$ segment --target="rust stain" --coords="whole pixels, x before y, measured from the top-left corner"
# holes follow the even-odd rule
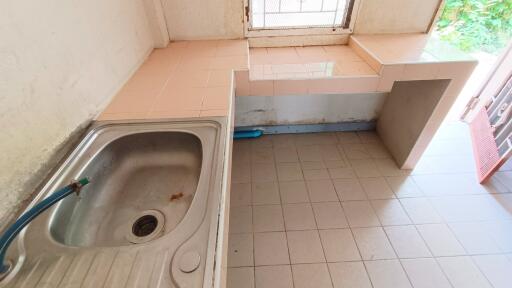
[[[178,193],[174,193],[176,194],[171,195],[170,200],[172,202],[176,200],[177,200],[181,199],[184,195],[184,193],[180,192]]]

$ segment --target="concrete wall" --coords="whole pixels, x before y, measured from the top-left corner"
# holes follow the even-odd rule
[[[152,49],[153,43],[142,0],[83,0],[79,1],[59,0],[5,0],[0,2],[0,188],[0,227],[12,216],[21,203],[41,180],[48,169],[47,164],[52,155],[62,152],[55,149],[67,140],[70,134],[96,116],[131,74],[142,62]]]
[[[224,38],[229,39],[244,37],[244,27],[243,23],[244,5],[242,0],[162,0],[167,26],[171,40],[206,39]],[[397,33],[409,33],[426,32],[442,0],[361,0],[354,32],[362,34]]]
[[[410,154],[414,146],[428,121],[431,121],[432,113],[436,108],[451,80],[441,80],[398,81],[394,83],[393,87],[384,105],[380,116],[377,122],[377,131],[383,142],[395,159],[398,165],[402,169],[413,169],[414,167],[403,166]]]
[[[240,127],[246,126],[269,125],[317,124],[349,122],[356,122],[360,121],[365,122],[376,120],[379,116],[388,93],[364,93],[362,94],[345,94],[339,95],[335,94],[315,95],[296,95],[271,97],[265,96],[240,96],[236,97],[235,117],[235,126]]]
[[[152,33],[152,36],[155,48],[165,48],[169,43],[169,35],[162,5],[161,0],[141,0],[143,1],[145,13],[147,17],[149,27]]]
[[[398,33],[416,33],[427,32],[440,4],[441,0],[361,0],[356,23],[355,22],[354,33],[361,34]]]
[[[171,40],[215,39],[235,39],[244,37],[243,14],[243,0],[161,0],[163,5],[168,29]]]

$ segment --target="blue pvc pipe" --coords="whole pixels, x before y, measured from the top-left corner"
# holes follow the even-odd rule
[[[89,180],[87,178],[83,178],[56,191],[52,194],[38,203],[28,211],[24,213],[4,232],[0,238],[0,273],[7,273],[11,268],[9,264],[5,262],[5,257],[7,250],[11,243],[22,230],[28,224],[35,218],[54,204],[72,193],[80,190],[80,188],[88,184]]]
[[[239,131],[235,131],[234,134],[233,138],[236,139],[242,139],[257,138],[263,135],[263,131],[261,130],[243,130]]]

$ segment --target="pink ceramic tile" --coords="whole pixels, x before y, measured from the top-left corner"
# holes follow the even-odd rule
[[[298,80],[277,80],[275,81],[274,82],[274,94],[277,95],[300,95],[307,94],[308,92],[308,88],[307,83],[306,81]]]
[[[405,65],[401,64],[397,64],[399,65],[383,65],[381,71],[381,78],[378,85],[377,90],[377,91],[382,92],[387,92],[391,91],[391,89],[395,81],[399,81],[402,80],[403,73],[404,71]]]
[[[152,63],[144,63],[141,67],[130,79],[122,88],[118,94],[122,95],[126,94],[135,95],[156,95],[160,93],[165,84],[167,80],[175,69],[175,65],[165,64],[159,64],[153,61]]]
[[[436,79],[439,69],[439,65],[436,63],[420,63],[418,64],[406,64],[404,69],[403,76],[402,75],[403,80],[415,80]]]
[[[231,90],[229,86],[224,86],[222,87],[211,87],[206,89],[205,93],[205,97],[202,105],[202,109],[205,110],[219,109],[226,110],[229,108],[229,103],[231,95]]]
[[[148,59],[134,75],[123,87],[120,91],[114,98],[105,111],[106,113],[147,112],[156,98],[162,91],[166,82],[177,65],[177,60],[166,61],[167,58],[163,57],[160,49],[151,55]]]
[[[354,50],[350,46],[346,45],[332,45],[328,46],[323,46],[324,51],[325,50],[327,55],[334,59],[340,59],[346,61],[363,61],[363,59],[356,54]]]
[[[227,70],[210,70],[209,72],[209,76],[208,80],[207,87],[228,86],[232,85],[231,84],[233,71],[229,69],[225,69]]]
[[[216,57],[229,56],[246,56],[248,53],[248,44],[246,40],[220,40],[218,41]]]
[[[274,94],[274,81],[268,80],[261,80],[259,81],[250,81],[249,86],[249,95],[252,96],[273,96]]]
[[[248,57],[246,56],[226,56],[222,57],[218,57],[212,58],[210,65],[210,69],[233,69],[235,70],[248,69]]]
[[[271,72],[272,74],[289,73],[302,73],[306,72],[306,67],[302,64],[275,64],[270,66],[271,68]],[[263,72],[267,75],[266,71]],[[264,68],[266,67],[265,65]]]
[[[439,68],[437,72],[436,78],[439,79],[452,79],[456,78],[461,77],[461,73],[465,73],[461,71],[472,71],[474,66],[477,64],[474,62],[446,62],[448,63],[444,63],[438,64]]]
[[[205,41],[179,41],[170,43],[166,48],[154,50],[145,62],[115,97],[98,119],[148,118],[191,117],[198,117],[203,109],[203,115],[226,115],[229,101],[231,95],[232,69],[247,68],[247,40],[207,40]],[[245,77],[246,81],[239,81],[245,84],[244,92],[249,92],[248,72],[239,76],[241,80]],[[243,88],[243,84],[238,85]]]
[[[341,88],[341,93],[358,93],[375,92],[379,81],[380,77],[376,76],[364,76],[360,77],[340,78],[339,77],[338,82]]]
[[[191,41],[183,41],[187,44],[186,48],[189,50],[196,50],[194,49],[201,50],[208,50],[217,48],[222,40],[193,40]]]
[[[220,109],[215,109],[213,110],[201,110],[200,113],[200,117],[208,117],[223,116],[227,116],[229,115],[229,111],[228,110]]]
[[[236,83],[247,82],[249,82],[249,71],[245,70],[239,70],[241,71],[236,71],[234,72],[235,76],[234,75]]]
[[[100,115],[98,117],[96,120],[101,121],[124,120],[129,119],[134,120],[143,119],[147,118],[147,113],[143,112],[128,112],[126,113],[103,113]]]
[[[186,49],[188,47],[189,43],[188,42],[190,41],[172,41],[174,42],[170,42],[167,47],[170,49]]]
[[[315,80],[311,80],[307,81],[308,89],[308,93],[311,94],[328,94],[339,93],[340,89],[336,80],[334,79],[317,79]]]
[[[180,71],[171,76],[166,86],[171,88],[176,86],[183,87],[206,87],[208,80],[209,74],[209,70],[191,70],[189,71]]]
[[[327,79],[320,79],[307,81],[309,82],[309,94],[325,94],[348,93],[359,93],[372,92],[376,91],[377,85],[380,77],[374,76],[362,76],[360,77],[347,77]]]
[[[161,75],[152,78],[147,75],[141,76],[140,74],[136,74],[122,87],[115,97],[117,98],[122,97],[126,97],[129,95],[151,95],[155,96],[159,94],[162,90],[169,76],[170,75],[165,75],[168,77],[160,77]]]
[[[186,58],[203,57],[216,57],[217,51],[218,41],[214,40],[197,40],[195,41],[187,41],[186,49],[183,50],[182,53]]]
[[[426,63],[453,61],[471,61],[472,59],[460,52],[450,48],[450,46],[436,38],[424,33],[417,33],[413,34],[385,35],[355,35],[351,36],[351,43],[358,43],[378,59],[381,63],[386,64]]]
[[[190,51],[189,47],[188,49],[187,47],[188,45],[187,41],[180,41],[176,42],[171,42],[166,48],[160,49],[158,50],[164,50],[163,52],[167,54],[171,54],[175,56],[180,58],[185,56],[186,54],[187,56]],[[208,55],[201,55],[204,56],[210,56]]]
[[[267,52],[267,48],[251,48],[249,51],[250,58],[250,62],[251,68],[253,65],[269,63],[270,59],[269,55]]]
[[[305,47],[295,47],[296,51],[299,56],[301,63],[312,62],[327,61],[329,58],[328,54],[325,51],[322,46],[307,46]]]
[[[327,61],[323,62],[307,63],[303,64],[307,72],[324,72],[330,69],[332,73],[332,71],[334,67],[336,62],[334,61]]]
[[[336,74],[341,75],[353,76],[358,75],[376,75],[376,73],[366,62],[348,61],[346,62],[342,62],[337,64],[336,67]]]
[[[274,47],[272,48],[266,48],[267,52],[270,57],[284,57],[292,55],[294,56],[298,56],[295,47]]]
[[[375,71],[380,72],[381,67],[382,63],[381,62],[373,53],[362,47],[361,43],[353,37],[351,37],[349,43],[349,45],[356,54],[375,70]]]
[[[249,75],[248,71],[236,71],[235,74],[235,81],[236,95],[239,96],[247,96],[250,94]]]
[[[157,97],[156,95],[146,94],[148,95],[140,94],[118,94],[107,107],[104,111],[104,113],[110,113],[108,114],[117,113],[136,113],[140,112],[144,113],[149,111],[153,103]]]
[[[172,70],[177,66],[180,61],[182,57],[172,51],[168,48],[164,48],[160,49],[154,49],[152,53],[148,57],[147,59],[141,66],[138,70],[139,73],[146,69],[154,69],[158,70],[171,68]],[[161,69],[157,68],[160,67]]]
[[[203,99],[205,96],[208,88],[194,87],[184,87],[178,86],[168,85],[161,94],[155,102],[153,109],[153,111],[164,111],[180,109],[189,110],[200,110],[202,105]]]
[[[267,48],[267,52],[269,55],[269,59],[268,64],[286,64],[301,63],[300,57],[298,55],[294,47],[283,47],[281,48]]]
[[[250,86],[248,82],[246,83],[240,83],[240,85],[237,84],[235,90],[235,95],[238,96],[249,96],[250,94]]]
[[[178,69],[180,71],[187,70],[204,70],[209,69],[212,58],[210,57],[186,57],[182,58],[179,64]]]
[[[186,50],[188,46],[190,41],[181,40],[177,40],[173,41],[171,40],[164,49],[167,49],[175,51],[182,50]]]
[[[287,73],[275,74],[273,75],[274,77],[268,79],[284,80],[288,80],[293,79],[297,80],[300,79],[305,80],[310,79],[315,77],[314,74],[315,73],[307,72],[300,72],[302,73],[297,72],[295,73]],[[322,75],[321,77],[324,77],[325,73],[323,72],[319,72],[323,74]]]
[[[174,109],[170,109],[172,110],[153,111],[149,113],[146,117],[148,119],[160,119],[179,118],[192,118],[199,117],[200,115],[200,111],[198,110],[192,110]]]
[[[265,78],[265,73],[269,73],[272,74],[271,66],[269,65],[263,64],[265,65],[256,64],[254,65],[252,65],[249,71],[249,75],[248,77],[253,80],[261,80]],[[268,65],[268,69],[267,67]]]

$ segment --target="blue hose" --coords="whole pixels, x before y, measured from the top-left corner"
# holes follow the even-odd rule
[[[28,224],[35,218],[54,204],[72,193],[79,191],[81,188],[89,183],[88,178],[83,178],[56,191],[48,197],[44,199],[22,215],[4,232],[0,238],[0,274],[5,274],[9,272],[11,268],[10,264],[5,262],[5,257],[7,250],[11,243],[22,230]]]
[[[234,134],[233,138],[236,139],[240,139],[257,138],[263,135],[263,131],[261,130],[242,130],[238,131],[235,131]]]

